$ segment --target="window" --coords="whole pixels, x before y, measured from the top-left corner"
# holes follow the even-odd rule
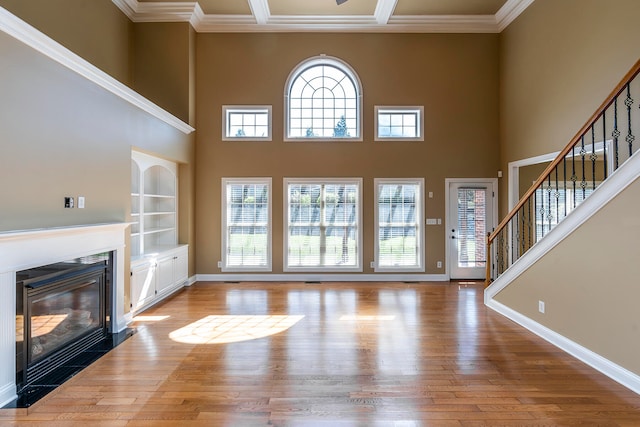
[[[222,183],[223,188],[222,195],[222,271],[244,271],[248,270],[271,271],[271,178],[252,178],[248,179],[230,178],[223,178]]]
[[[286,140],[361,140],[361,90],[359,81],[354,71],[345,63],[335,58],[320,56],[305,61],[297,67],[288,78],[285,95],[286,117]]]
[[[376,106],[375,109],[375,141],[394,140],[405,140],[424,141],[423,130],[423,107],[388,107]]]
[[[424,256],[423,201],[423,195],[424,179],[374,179],[376,191],[375,207],[376,239],[375,245],[376,257],[375,271],[424,271]]]
[[[361,179],[330,179],[285,179],[285,257],[285,271],[307,271],[312,270],[335,271],[362,271],[361,237]]]
[[[271,133],[271,106],[223,106],[223,134],[222,139],[227,141],[234,140],[244,140],[271,141],[272,138]]]

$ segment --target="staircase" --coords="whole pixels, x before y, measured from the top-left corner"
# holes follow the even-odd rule
[[[494,231],[488,236],[487,255],[488,260],[486,281],[487,286],[497,279],[573,212],[626,162],[631,158],[640,145],[640,139],[634,144],[636,138],[640,137],[640,76],[640,62],[639,60],[577,134],[549,165]]]
[[[637,307],[640,296],[640,256],[640,158],[638,154],[640,130],[640,61],[638,61],[578,133],[550,164],[488,239],[487,287],[485,291],[485,304],[629,388],[640,394],[640,318]]]

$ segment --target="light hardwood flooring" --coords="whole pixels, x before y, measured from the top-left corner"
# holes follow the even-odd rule
[[[548,426],[557,425],[640,426],[640,396],[632,392],[485,307],[482,302],[483,285],[472,283],[214,283],[200,282],[141,314],[135,321],[136,334],[29,409],[0,410],[0,425],[5,426],[229,426]]]

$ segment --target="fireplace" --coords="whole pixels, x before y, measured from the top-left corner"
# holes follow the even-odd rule
[[[107,252],[16,272],[16,384],[18,392],[35,382],[80,354],[106,337],[108,328],[107,317],[111,278],[112,254]]]
[[[76,326],[68,329],[81,329],[80,325],[87,326],[75,338],[106,332],[112,336],[119,336],[128,332],[126,328],[130,315],[125,313],[125,281],[126,261],[125,240],[128,223],[116,223],[83,225],[30,230],[6,231],[0,233],[0,408],[18,399],[18,388],[24,386],[29,357],[25,355],[24,322],[20,330],[20,314],[24,317],[26,305],[24,290],[24,281],[31,281],[32,288],[46,288],[50,283],[38,283],[47,276],[63,276],[68,273],[82,275],[76,268],[82,269],[93,263],[91,255],[109,253],[109,259],[106,263],[108,277],[104,279],[103,300],[97,308],[94,302],[84,306],[91,308],[72,309],[44,314],[39,310],[37,320],[45,328],[66,327],[73,320]],[[46,365],[46,361],[60,356],[57,342],[37,351],[30,358],[33,365]],[[92,298],[94,291],[91,285],[65,291],[54,290],[53,295],[60,291],[62,300],[79,300]],[[33,299],[32,312],[52,305],[45,299],[39,303],[37,294]],[[23,275],[24,271],[41,268],[46,267],[28,277]],[[63,273],[59,267],[71,267],[71,272]],[[94,314],[101,312],[100,319],[94,324]],[[37,371],[32,372],[30,368],[27,376],[40,375]],[[38,337],[42,336],[40,330],[29,334]],[[23,290],[19,291],[16,284],[23,281]],[[68,266],[78,259],[85,259],[73,266]],[[30,324],[26,329],[30,331],[38,325]],[[93,352],[101,343],[84,352]],[[79,358],[75,358],[69,362],[74,364]],[[83,278],[83,282],[95,280]],[[42,337],[35,345],[41,345]],[[67,322],[62,327],[63,317]],[[19,299],[17,292],[23,292]],[[20,356],[17,348],[21,345]],[[44,320],[50,321],[46,326]]]

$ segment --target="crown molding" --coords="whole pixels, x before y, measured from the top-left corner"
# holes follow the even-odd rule
[[[90,81],[180,131],[186,134],[192,133],[195,129],[189,125],[147,99],[63,46],[4,9],[0,6],[0,30]]]
[[[494,15],[434,15],[432,16],[392,16],[387,25],[389,31],[400,32],[448,33],[498,33]]]
[[[533,0],[508,0],[500,9],[495,15],[495,17],[498,29],[498,32],[502,32],[506,28],[526,9],[535,1]]]
[[[318,32],[327,31],[421,33],[500,33],[522,13],[535,0],[508,0],[495,15],[426,15],[396,16],[392,15],[398,0],[378,0],[374,15],[356,16],[350,15],[328,16],[300,15],[270,15],[268,0],[248,0],[252,15],[222,15],[204,14],[198,2],[140,2],[136,0],[111,0],[132,22],[190,22],[197,32]]]

